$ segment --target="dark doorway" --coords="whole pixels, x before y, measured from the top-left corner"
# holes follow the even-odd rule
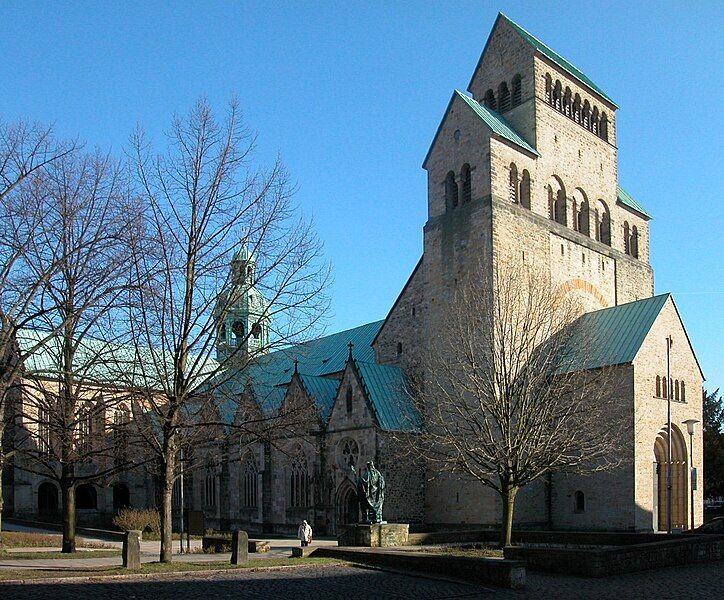
[[[43,482],[38,489],[38,512],[41,517],[49,518],[57,516],[58,510],[58,491],[56,486],[49,482]]]
[[[97,509],[97,494],[93,485],[89,484],[84,484],[77,487],[76,492],[76,509],[93,510]]]
[[[354,487],[348,480],[341,485],[337,495],[336,514],[336,530],[338,533],[342,532],[349,526],[358,522],[358,498]]]
[[[119,510],[125,508],[130,508],[130,492],[128,486],[122,483],[120,483],[113,486],[113,506],[114,510]]]

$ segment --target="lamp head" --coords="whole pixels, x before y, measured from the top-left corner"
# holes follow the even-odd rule
[[[700,422],[699,421],[695,419],[688,419],[683,422],[687,427],[687,432],[692,436],[695,432],[695,425]]]

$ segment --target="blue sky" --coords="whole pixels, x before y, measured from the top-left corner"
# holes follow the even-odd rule
[[[499,9],[578,66],[618,103],[619,180],[653,215],[651,257],[656,276],[656,292],[673,291],[711,388],[724,386],[721,346],[724,336],[723,197],[721,158],[723,131],[719,95],[724,88],[721,2],[539,2],[219,2],[37,2],[16,0],[0,3],[0,115],[8,120],[20,116],[54,124],[60,135],[78,137],[90,145],[121,152],[137,122],[142,124],[151,138],[161,139],[173,112],[185,112],[202,95],[221,111],[232,94],[238,96],[250,126],[259,131],[259,160],[270,161],[280,152],[298,186],[299,207],[313,217],[336,274],[329,332],[384,318],[420,255],[426,208],[426,177],[420,166],[454,88],[465,89]]]

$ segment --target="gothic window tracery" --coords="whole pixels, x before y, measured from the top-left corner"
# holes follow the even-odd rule
[[[300,449],[297,455],[293,458],[290,469],[290,507],[304,507],[309,506],[309,478],[307,461]]]
[[[359,456],[359,447],[356,441],[350,438],[347,438],[340,441],[338,447],[338,463],[341,468],[347,470],[354,466],[357,468]]]
[[[258,492],[258,470],[253,456],[249,455],[244,459],[244,468],[242,476],[242,500],[244,508],[257,508],[258,504],[257,496]]]
[[[204,499],[205,507],[215,507],[217,499],[216,488],[216,483],[217,477],[213,467],[207,467],[205,478]]]

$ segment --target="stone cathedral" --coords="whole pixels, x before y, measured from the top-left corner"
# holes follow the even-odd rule
[[[569,529],[652,531],[666,527],[667,394],[672,389],[673,526],[685,528],[693,507],[698,524],[702,514],[702,490],[695,490],[691,507],[689,469],[697,465],[701,482],[702,436],[695,436],[691,453],[684,420],[702,420],[702,373],[672,295],[654,295],[654,277],[649,258],[651,214],[620,185],[617,164],[617,103],[581,70],[503,14],[498,15],[465,91],[453,90],[423,162],[428,182],[428,216],[423,228],[423,254],[385,319],[264,356],[250,379],[245,375],[237,390],[245,409],[306,405],[311,413],[305,433],[276,445],[221,442],[205,451],[225,457],[194,473],[188,486],[192,509],[204,511],[207,527],[292,532],[306,518],[319,534],[336,534],[357,518],[357,501],[351,468],[373,460],[388,480],[384,519],[424,528],[494,525],[501,517],[499,496],[477,483],[458,478],[430,480],[423,469],[395,455],[395,433],[416,427],[420,419],[406,393],[409,379],[419,375],[421,351],[445,324],[447,303],[456,282],[474,276],[482,256],[487,264],[516,260],[542,270],[557,286],[576,296],[604,332],[611,349],[601,366],[615,366],[631,426],[622,446],[624,465],[614,472],[587,477],[559,474],[521,491],[516,506],[517,525]],[[233,343],[234,335],[250,324],[249,311],[262,312],[264,298],[252,285],[220,329],[219,353]],[[31,483],[25,503],[15,502],[15,514],[37,510],[39,481]],[[130,503],[138,507],[150,503],[154,493],[146,486],[130,485]],[[253,277],[253,257],[241,253],[232,268]],[[98,513],[113,511],[110,491],[98,490]],[[219,403],[220,416],[230,422],[237,418],[236,403]],[[667,382],[666,337],[673,338],[671,384]]]

